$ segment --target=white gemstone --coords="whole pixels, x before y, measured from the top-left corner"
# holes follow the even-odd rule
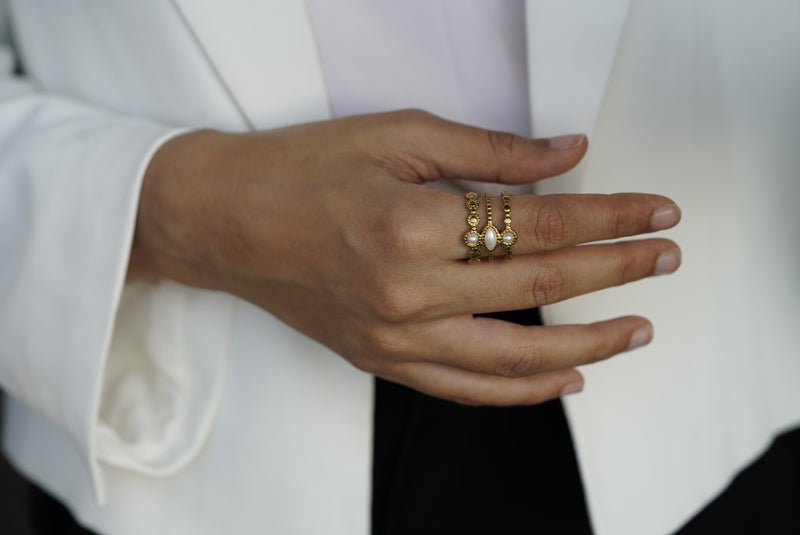
[[[494,228],[488,227],[484,233],[484,244],[487,250],[492,251],[497,247],[497,234]]]
[[[514,236],[512,233],[508,232],[503,234],[503,240],[504,244],[509,245],[513,243],[514,241]]]
[[[467,237],[467,241],[471,246],[473,245],[477,245],[479,241],[479,237],[478,235],[474,233],[470,233]]]

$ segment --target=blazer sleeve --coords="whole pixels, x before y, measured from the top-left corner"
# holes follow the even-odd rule
[[[169,282],[125,285],[128,258],[134,230],[141,179],[152,154],[168,139],[184,130],[155,122],[114,113],[36,89],[35,84],[16,73],[12,46],[0,34],[0,383],[5,391],[41,413],[70,436],[83,455],[101,501],[103,495],[102,466],[106,463],[154,475],[175,472],[192,458],[209,432],[222,385],[226,326],[230,322],[232,301],[228,296],[193,290]],[[213,337],[199,333],[192,343],[184,343],[188,324],[224,333]],[[187,322],[186,311],[194,309],[195,318]]]

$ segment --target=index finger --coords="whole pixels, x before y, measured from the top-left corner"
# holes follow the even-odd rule
[[[443,178],[459,178],[511,184],[523,184],[564,173],[576,165],[587,151],[588,143],[585,134],[574,134],[553,138],[531,139],[511,133],[495,131],[453,122],[419,110],[402,110],[374,116],[369,119],[383,121],[387,129],[382,132],[371,132],[370,141],[382,158],[402,163],[400,169],[413,169],[413,178],[427,181]],[[391,151],[383,150],[385,146],[393,147]]]

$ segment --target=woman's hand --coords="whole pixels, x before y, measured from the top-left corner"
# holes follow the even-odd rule
[[[361,369],[438,397],[469,404],[513,405],[537,403],[581,388],[583,378],[573,367],[602,359],[649,342],[653,330],[645,318],[625,317],[589,325],[528,327],[473,315],[534,307],[677,269],[680,259],[676,244],[663,239],[576,246],[671,227],[679,220],[679,209],[667,198],[645,194],[528,196],[516,195],[511,200],[513,227],[519,235],[512,260],[468,264],[463,236],[467,230],[465,197],[437,192],[424,185],[439,178],[464,178],[510,184],[527,183],[564,172],[574,166],[587,150],[583,137],[533,140],[451,123],[420,111],[404,111],[308,124],[270,131],[241,134],[200,131],[177,137],[159,149],[145,176],[130,269],[131,276],[167,277],[186,284],[231,292],[265,309],[293,327],[323,343]],[[502,202],[494,198],[495,223],[502,229]],[[480,197],[481,231],[486,221],[484,202]]]

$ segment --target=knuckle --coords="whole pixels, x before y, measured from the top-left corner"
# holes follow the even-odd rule
[[[495,374],[501,376],[511,378],[517,378],[531,375],[541,370],[544,359],[543,351],[540,345],[534,342],[528,342],[512,347],[503,353],[497,361],[495,368]]]
[[[649,274],[649,270],[650,262],[635,256],[625,255],[621,255],[618,262],[617,275],[615,282],[616,287],[640,279]]]
[[[406,109],[382,114],[376,129],[370,130],[369,135],[364,137],[364,145],[373,159],[374,163],[392,175],[403,177],[410,180],[424,180],[439,177],[439,169],[435,163],[420,147],[438,127],[442,121],[439,117],[419,109]]]
[[[610,208],[610,213],[608,216],[610,230],[613,238],[617,238],[629,235],[629,214],[625,208],[625,198],[618,194],[610,195],[610,199],[613,201]]]
[[[610,227],[612,238],[618,238],[628,235],[628,230],[627,217],[625,213],[619,210],[613,210],[609,217]]]
[[[539,249],[546,250],[556,249],[562,247],[570,241],[573,237],[574,231],[571,231],[568,224],[569,220],[566,208],[560,203],[552,201],[550,202],[542,202],[533,215],[532,219],[533,223],[533,234]]]
[[[361,353],[357,353],[353,351],[340,351],[339,354],[357,369],[368,374],[377,375],[381,375],[382,368],[377,360]]]
[[[387,125],[392,131],[396,132],[408,128],[428,128],[437,122],[440,119],[435,115],[421,109],[413,108],[409,108],[391,112],[387,114]]]
[[[407,108],[393,112],[393,114],[401,120],[406,120],[411,122],[428,121],[436,117],[435,115],[419,108]]]
[[[406,335],[397,329],[389,327],[384,327],[380,328],[375,328],[367,334],[368,344],[368,352],[375,357],[367,365],[372,368],[379,367],[377,363],[383,362],[387,360],[392,361],[398,361],[409,356],[411,347],[410,341]],[[371,369],[366,371],[370,371],[374,373],[376,370]]]
[[[617,286],[623,285],[638,278],[639,278],[638,273],[639,272],[638,263],[635,259],[627,258],[622,258],[619,263],[619,267],[617,271],[617,279],[614,284]]]
[[[592,363],[607,359],[621,351],[621,348],[618,348],[614,340],[610,340],[606,337],[599,337],[591,347],[591,352],[587,357],[587,363]]]
[[[408,284],[393,284],[385,287],[380,291],[376,300],[376,314],[379,319],[389,324],[399,324],[412,322],[421,318],[431,306],[426,292],[415,286]]]
[[[474,390],[468,390],[466,391],[460,391],[454,395],[450,396],[450,400],[461,405],[472,407],[478,407],[486,404],[479,392]]]
[[[437,233],[428,222],[411,215],[404,210],[391,209],[381,226],[382,231],[372,234],[381,241],[381,249],[385,250],[392,264],[400,264],[415,263],[423,258],[430,256],[431,252],[435,251],[437,246]]]
[[[378,352],[383,343],[389,343],[388,334],[378,333],[376,329],[367,329],[359,332],[357,336],[348,340],[341,340],[338,346],[333,349],[343,358],[360,371],[377,376],[382,376],[390,370],[395,358],[387,353]]]
[[[516,135],[511,133],[493,130],[486,130],[487,140],[490,153],[495,161],[496,168],[495,179],[498,180],[504,175],[504,162],[513,161],[515,150],[517,143],[520,138]]]
[[[568,294],[569,279],[562,267],[553,263],[549,263],[536,267],[536,272],[532,280],[530,288],[530,293],[536,306],[554,303],[564,299]]]
[[[486,130],[488,143],[494,154],[502,158],[506,158],[513,155],[518,140],[518,136],[514,134],[506,132],[493,130]]]
[[[390,175],[413,181],[423,181],[433,179],[441,176],[441,172],[435,162],[423,152],[420,152],[413,142],[403,138],[395,131],[401,131],[403,128],[396,128],[391,134],[393,138],[384,143],[373,154],[375,164]]]
[[[589,341],[584,352],[580,359],[582,363],[589,364],[610,358],[624,350],[627,346],[627,341],[623,335],[622,339],[608,324],[594,324],[588,326],[589,328],[587,339]]]

